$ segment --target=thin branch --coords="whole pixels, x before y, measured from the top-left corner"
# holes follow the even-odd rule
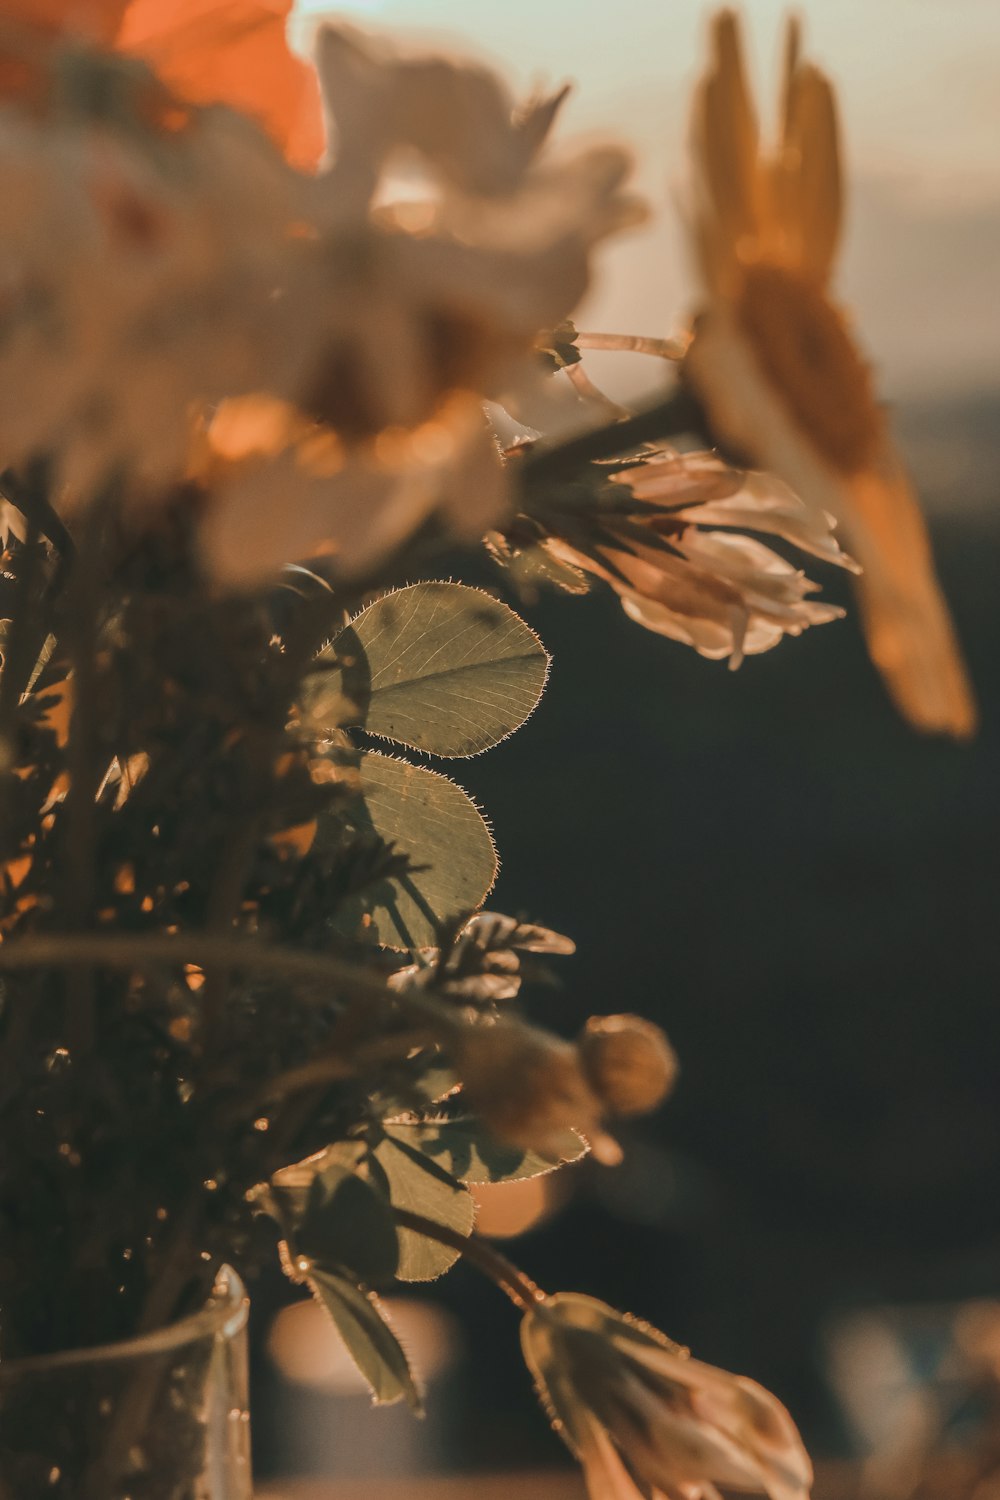
[[[522,459],[519,473],[524,487],[546,485],[570,477],[592,462],[617,456],[650,442],[662,441],[684,434],[703,435],[705,422],[701,408],[692,393],[682,386],[669,396],[626,420],[613,422],[580,435],[554,447],[539,444]]]
[[[398,1225],[454,1249],[502,1289],[514,1304],[526,1311],[546,1296],[535,1282],[509,1260],[476,1234],[465,1235],[404,1209],[395,1208],[394,1216]]]
[[[348,1054],[334,1054],[318,1057],[276,1075],[265,1084],[259,1097],[269,1104],[320,1085],[327,1085],[354,1077],[365,1070],[407,1056],[416,1049],[433,1046],[438,1038],[431,1029],[424,1027],[399,1032],[379,1039]]]
[[[565,374],[582,398],[604,411],[608,415],[618,420],[628,418],[630,414],[628,409],[612,399],[594,383],[585,369],[582,361],[565,367]]]
[[[690,344],[690,338],[685,335],[669,338],[661,338],[638,335],[596,332],[578,332],[574,341],[577,348],[597,351],[620,352],[634,352],[670,361],[678,361],[684,358]]]
[[[100,731],[98,721],[98,678],[97,660],[101,610],[100,573],[105,522],[112,506],[112,489],[92,506],[85,520],[80,552],[70,577],[68,605],[70,616],[69,645],[72,670],[72,704],[67,761],[69,785],[65,806],[67,832],[62,894],[67,927],[84,929],[90,925],[96,874],[97,822],[96,797],[108,763],[101,764]],[[86,1057],[95,1045],[96,1001],[92,974],[83,968],[69,976],[66,993],[69,1050],[78,1061]]]
[[[205,966],[215,964],[244,971],[345,986],[357,995],[398,1000],[405,998],[402,991],[390,991],[383,980],[373,977],[367,968],[329,955],[303,951],[244,938],[219,936],[202,932],[140,935],[93,933],[37,935],[19,938],[0,944],[0,971],[45,967],[57,968],[81,965],[97,968],[128,970],[159,963]]]

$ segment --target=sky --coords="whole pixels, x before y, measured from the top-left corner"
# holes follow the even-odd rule
[[[808,51],[834,79],[840,95],[849,179],[849,217],[837,288],[856,319],[887,395],[930,395],[1000,387],[1000,0],[806,0],[800,6]],[[342,15],[371,28],[449,45],[498,64],[517,91],[572,80],[576,89],[561,121],[561,136],[612,139],[634,149],[638,184],[654,209],[650,225],[604,253],[599,281],[577,322],[626,332],[667,333],[683,323],[695,290],[675,203],[684,182],[686,105],[704,53],[706,19],[712,8],[693,0],[462,0],[348,0],[334,12],[316,0],[299,0],[302,11]],[[784,5],[780,0],[750,0],[742,8],[754,74],[766,121],[772,119]]]

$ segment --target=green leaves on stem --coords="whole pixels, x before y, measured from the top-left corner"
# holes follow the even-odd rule
[[[478,589],[445,582],[427,582],[386,594],[367,607],[320,654],[302,689],[302,721],[335,742],[344,740],[343,730],[354,728],[412,749],[449,758],[473,756],[501,741],[522,725],[537,705],[547,680],[548,656],[534,632],[508,607]],[[433,945],[444,922],[481,906],[497,873],[497,856],[487,824],[471,798],[447,777],[391,756],[355,750],[360,792],[347,810],[335,816],[357,830],[369,830],[409,859],[409,870],[347,900],[336,920],[337,930],[354,935],[364,926],[384,946],[408,948]],[[336,838],[340,823],[332,817],[320,821],[320,838]],[[352,763],[350,752],[331,747],[331,758]]]
[[[277,1219],[287,1244],[286,1266],[293,1277],[306,1283],[329,1313],[378,1403],[404,1399],[419,1410],[418,1387],[375,1291],[397,1281],[428,1281],[446,1272],[466,1247],[470,1258],[507,1290],[527,1280],[472,1235],[474,1203],[466,1183],[512,1181],[545,1173],[584,1154],[585,1144],[570,1132],[558,1157],[517,1151],[492,1141],[478,1121],[465,1117],[424,1121],[402,1119],[371,1127],[368,1138],[337,1143],[318,1155],[280,1172],[256,1196],[260,1207]]]

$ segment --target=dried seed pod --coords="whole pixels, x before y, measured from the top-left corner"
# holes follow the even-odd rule
[[[591,1018],[584,1029],[578,1045],[586,1078],[608,1112],[622,1117],[650,1112],[663,1102],[672,1091],[678,1074],[678,1060],[670,1042],[659,1027],[640,1016],[621,1014]]]

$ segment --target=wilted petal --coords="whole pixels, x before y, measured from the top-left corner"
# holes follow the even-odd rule
[[[737,477],[737,486],[727,495],[680,506],[670,513],[678,520],[686,519],[701,525],[721,525],[776,536],[825,562],[856,572],[860,571],[859,565],[841,549],[834,534],[835,520],[829,514],[806,506],[789,487],[773,475],[751,470]]]

